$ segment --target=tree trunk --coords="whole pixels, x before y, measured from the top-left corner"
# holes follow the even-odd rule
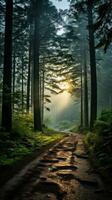
[[[41,97],[42,95],[41,104],[41,110],[42,108],[41,114],[42,112],[41,116],[42,120],[42,125],[44,122],[44,87],[45,75],[45,71],[44,60],[43,62],[42,75],[42,84]]]
[[[33,62],[34,66],[33,71],[33,100],[34,116],[34,130],[37,131],[37,130],[40,131],[42,130],[41,121],[41,112],[40,95],[40,78],[39,74],[40,70],[39,59],[39,49],[40,45],[39,32],[40,16],[40,9],[41,9],[40,7],[41,1],[35,1],[35,5],[34,6],[35,10],[34,23],[34,50],[33,55],[34,57]]]
[[[84,52],[84,124],[85,128],[88,128],[88,87],[87,72],[87,66],[86,59],[86,55]]]
[[[2,127],[6,129],[8,131],[10,131],[12,127],[12,113],[11,96],[11,91],[12,73],[12,24],[13,6],[13,0],[6,0],[6,10],[5,27],[5,38],[4,55],[4,62],[3,79],[3,88],[2,105]]]
[[[88,0],[87,6],[88,14],[88,20],[89,36],[89,42],[90,56],[90,60],[91,76],[91,103],[90,108],[91,106],[90,115],[90,128],[92,128],[95,121],[97,117],[97,81],[96,68],[96,64],[95,47],[94,33],[93,26],[93,15],[92,11],[93,7],[93,0],[92,1]]]
[[[27,103],[26,107],[27,113],[29,113],[30,105],[30,95],[31,81],[31,37],[30,35],[29,48],[29,57],[28,70],[27,84]]]
[[[22,94],[21,92],[22,98],[22,114],[24,111],[24,59],[22,55],[22,78],[21,76],[22,80]]]
[[[83,127],[83,74],[82,65],[81,68],[81,117],[80,115],[81,119],[80,126],[82,130]]]
[[[16,63],[16,58],[15,51],[14,49],[13,62],[13,110],[14,112],[14,108],[15,96],[15,77]]]

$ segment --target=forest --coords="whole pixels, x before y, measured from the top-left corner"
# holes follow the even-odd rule
[[[0,3],[0,189],[0,200],[48,200],[112,200],[112,86],[112,68],[111,64],[112,60],[112,0],[1,0]]]

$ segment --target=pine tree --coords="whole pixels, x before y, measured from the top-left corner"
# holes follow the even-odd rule
[[[42,130],[41,119],[41,113],[40,96],[40,75],[39,77],[40,69],[40,65],[39,58],[40,52],[39,54],[40,46],[40,12],[42,8],[41,9],[42,3],[42,1],[35,1],[34,4],[34,10],[35,8],[34,13],[35,13],[34,18],[34,42],[33,49],[34,47],[33,56],[34,56],[33,59],[34,66],[33,67],[33,98],[34,114],[34,130],[37,131],[37,130],[40,131]]]
[[[95,121],[97,117],[97,79],[96,68],[96,64],[95,47],[94,31],[93,24],[93,1],[88,0],[87,3],[88,19],[88,23],[89,39],[89,45],[90,57],[90,61],[91,77],[91,101],[90,110],[91,108],[90,113],[90,128],[92,128]]]

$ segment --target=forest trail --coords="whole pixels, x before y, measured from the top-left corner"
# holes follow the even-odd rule
[[[88,161],[88,157],[84,149],[82,140],[82,136],[77,134],[73,134],[68,136],[63,140],[31,163],[17,175],[13,179],[9,181],[1,191],[2,194],[0,199],[3,200],[110,200],[106,193],[102,182],[98,175],[95,172],[90,165]]]

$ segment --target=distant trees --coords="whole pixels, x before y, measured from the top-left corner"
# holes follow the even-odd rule
[[[4,61],[3,78],[3,90],[2,107],[2,127],[8,131],[10,131],[12,127],[12,94],[11,95],[12,90],[11,86],[12,78],[12,27],[13,9],[13,0],[6,0],[6,7],[5,24],[5,37],[4,54]]]
[[[85,24],[88,30],[88,35],[86,32],[86,36],[87,38],[89,34],[89,38],[88,42],[86,39],[86,43],[90,46],[86,48],[89,49],[90,65],[90,72],[91,78],[89,82],[89,85],[91,82],[91,86],[89,92],[91,96],[90,101],[90,121],[89,119],[90,124],[90,128],[92,128],[95,121],[97,117],[97,105],[99,101],[99,94],[97,92],[97,87],[99,92],[99,80],[97,80],[98,68],[98,66],[96,67],[96,61],[98,65],[97,58],[99,52],[97,52],[97,57],[96,54],[96,48],[103,47],[105,52],[111,43],[112,39],[112,28],[111,24],[112,14],[111,10],[112,6],[112,2],[110,0],[108,1],[103,1],[101,0],[97,2],[98,1],[92,1],[88,0],[86,1],[78,0],[77,2],[71,1],[71,11],[72,15],[68,15],[73,18],[74,17],[78,25],[78,19],[82,18],[81,21],[86,15],[86,20],[88,24],[89,25]],[[81,125],[83,120],[82,119],[84,115],[85,127],[87,127],[88,122],[88,102],[87,81],[87,74],[88,70],[85,64],[84,71],[84,75],[82,70],[82,73],[84,77],[84,105],[83,104],[82,98],[83,98],[82,92],[83,88],[82,84],[83,82],[82,75],[81,78],[81,107]],[[84,28],[82,34],[81,32],[79,33],[83,35],[84,31]],[[84,44],[83,40],[81,44]],[[84,110],[84,113],[83,113],[83,109]]]
[[[51,81],[55,73],[48,66],[50,62],[50,66],[55,64],[52,58],[54,57],[57,59],[53,54],[58,50],[56,45],[58,38],[61,38],[57,34],[58,27],[61,22],[62,24],[61,16],[60,14],[50,1],[28,1],[24,0],[23,2],[19,1],[15,2],[13,9],[13,24],[12,24],[11,7],[11,3],[9,7],[9,1],[6,1],[6,26],[5,51],[4,56],[3,51],[2,47],[0,52],[4,57],[3,88],[3,93],[2,116],[2,125],[5,129],[10,130],[12,125],[12,114],[20,112],[24,114],[25,112],[29,113],[33,106],[34,124],[34,130],[42,130],[43,117],[45,101],[46,102],[50,103],[49,95],[45,94],[46,87],[55,92],[56,88],[60,88]],[[52,75],[48,81],[46,81],[48,78],[46,72],[49,70]],[[4,5],[1,1],[0,8],[4,10]],[[4,27],[4,19],[2,17],[1,21]],[[48,111],[50,109],[46,106],[45,106]],[[3,37],[0,38],[3,42]],[[44,66],[42,63],[45,61]],[[7,8],[10,10],[7,12]],[[1,67],[3,62],[1,61]],[[11,31],[13,27],[13,32]]]
[[[80,46],[81,49],[83,49],[87,48],[89,51],[90,62],[91,80],[91,88],[90,95],[91,93],[90,104],[90,120],[88,121],[88,95],[87,76],[88,68],[86,62],[86,58],[84,55],[83,58],[84,62],[83,60],[84,66],[83,68],[84,74],[84,114],[83,113],[84,119],[84,126],[87,127],[88,127],[88,122],[91,122],[90,123],[90,127],[92,128],[95,121],[97,117],[97,86],[96,67],[95,46],[94,32],[93,19],[93,10],[94,6],[93,1],[80,1],[80,0],[76,2],[71,1],[71,7],[72,17],[74,16],[78,24],[78,20],[79,18],[81,22],[82,20],[82,23],[80,27],[79,34],[80,34],[82,38]],[[87,54],[87,58],[88,57],[88,53],[86,50],[83,50],[83,53],[80,54],[83,55]],[[89,43],[87,39],[87,38],[89,34]],[[86,30],[88,26],[88,34]],[[83,27],[82,29],[81,31],[81,27]],[[86,53],[84,53],[84,51],[86,51]],[[86,47],[85,45],[86,42]],[[84,37],[83,35],[84,33]],[[89,45],[89,49],[88,47]],[[80,36],[79,37],[80,39]]]
[[[81,130],[83,127],[88,128],[89,126],[89,104],[88,83],[88,70],[88,48],[87,31],[87,18],[86,14],[78,12],[77,9],[79,9],[78,7],[74,7],[76,6],[73,1],[73,3],[71,3],[70,10],[68,17],[68,28],[69,32],[68,33],[68,37],[72,39],[71,40],[70,49],[72,49],[72,52],[75,58],[76,58],[75,62],[80,64],[79,65],[78,68],[79,72],[74,70],[75,76],[77,76],[78,80],[80,77],[80,99],[81,107],[80,105],[81,110],[80,117],[80,124]],[[80,13],[80,15],[78,14]],[[69,42],[70,44],[70,41]]]
[[[112,45],[112,1],[110,0],[107,1],[105,0],[104,1],[100,0],[98,3],[98,5],[96,10],[97,14],[97,17],[94,24],[94,30],[96,34],[97,40],[96,46],[98,53],[99,51],[100,63],[100,69],[98,75],[98,86],[99,84],[98,91],[99,96],[98,101],[100,110],[103,109],[108,108],[106,109],[112,108],[111,97],[111,89],[110,85],[112,84],[111,81],[112,80],[110,75],[111,73],[111,66],[110,68],[111,63]],[[104,53],[103,53],[102,48],[104,51]],[[105,53],[105,56],[104,54]]]

